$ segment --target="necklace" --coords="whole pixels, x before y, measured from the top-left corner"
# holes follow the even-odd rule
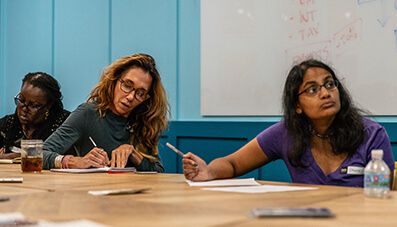
[[[323,134],[319,133],[313,128],[311,130],[312,135],[313,135],[321,139],[327,139],[332,135],[331,133],[327,133]]]

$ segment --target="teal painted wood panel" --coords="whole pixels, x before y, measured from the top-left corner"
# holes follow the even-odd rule
[[[237,138],[207,137],[180,137],[178,139],[177,146],[185,152],[189,151],[199,156],[205,160],[207,164],[216,158],[225,156],[235,151],[241,147],[249,141],[245,138]],[[245,174],[239,177],[244,178],[252,178],[260,179],[258,170],[257,169]],[[178,173],[182,173],[182,168],[181,159],[178,159]]]
[[[185,153],[189,151],[194,153],[200,156],[208,163],[216,158],[228,155],[241,147],[256,136],[259,132],[275,123],[273,122],[209,122],[179,121],[172,121],[170,124],[169,130],[165,133],[159,145],[160,154],[163,159],[163,161],[166,171],[172,173],[182,173],[181,160],[174,152],[165,147],[165,143],[169,142],[177,147]],[[262,179],[260,169],[256,169],[240,177],[254,177],[257,179]],[[281,175],[278,175],[276,179],[288,180],[288,177],[277,178]],[[283,168],[277,165],[272,168]],[[281,169],[280,173],[284,173]]]
[[[169,137],[170,134],[166,134],[168,135],[163,135],[160,139],[158,147],[159,151],[159,154],[166,172],[169,173],[177,173],[178,171],[178,159],[181,159],[165,145],[167,142],[172,144],[176,144],[176,139],[175,141],[174,137]]]
[[[21,85],[23,76],[29,72],[38,71],[45,71],[52,74],[52,63],[52,0],[46,0],[27,1],[19,0],[9,0],[7,1],[2,1],[2,26],[1,30],[3,39],[1,43],[3,52],[2,67],[3,76],[4,76],[1,88],[4,94],[1,99],[5,101],[1,108],[7,114],[14,111],[15,107],[12,97],[17,94]]]
[[[110,28],[109,27],[109,0],[87,0],[83,1],[77,0],[69,0],[67,1],[55,1],[54,12],[54,73],[57,77],[62,87],[65,107],[70,110],[74,110],[80,103],[85,102],[91,90],[99,80],[101,72],[109,63],[110,50],[109,37]]]
[[[176,107],[177,87],[177,25],[177,0],[171,0],[116,0],[112,2],[111,32],[112,60],[129,54],[141,52],[151,54],[155,59],[164,85],[167,91],[168,98],[171,106],[172,116],[176,115],[174,107]]]
[[[283,160],[277,160],[267,164],[259,169],[260,173],[260,179],[263,180],[270,181],[287,182],[291,182],[291,178],[288,170]]]
[[[5,89],[5,52],[4,54],[5,48],[5,43],[4,45],[5,39],[5,12],[6,14],[5,7],[5,2],[4,0],[0,0],[0,116],[2,116],[6,114],[6,109],[5,104],[6,100],[5,96],[6,94],[4,87]]]
[[[200,34],[200,0],[194,0],[190,1],[180,0],[179,3],[178,13],[179,17],[179,27],[178,34],[179,54],[178,52],[179,60],[178,65],[179,75],[177,83],[179,84],[178,89],[178,119],[183,120],[188,120],[201,118],[200,111]]]

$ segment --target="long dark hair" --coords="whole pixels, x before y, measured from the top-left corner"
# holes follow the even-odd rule
[[[288,75],[284,86],[283,99],[283,104],[284,122],[292,141],[288,156],[291,164],[295,166],[304,167],[309,164],[302,161],[303,154],[310,144],[312,136],[311,129],[311,121],[304,113],[299,114],[295,111],[298,103],[298,94],[299,88],[303,81],[304,75],[309,68],[316,67],[327,70],[331,74],[333,79],[338,82],[338,87],[341,107],[328,130],[329,140],[334,154],[338,154],[347,153],[350,157],[364,140],[364,126],[362,120],[362,115],[363,111],[358,108],[354,105],[348,92],[339,81],[331,67],[318,60],[310,59],[293,66]]]

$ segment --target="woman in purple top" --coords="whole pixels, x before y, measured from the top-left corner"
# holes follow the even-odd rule
[[[191,153],[186,154],[183,159],[183,170],[186,178],[195,181],[203,181],[221,178],[229,178],[241,175],[274,160],[283,159],[287,166],[293,182],[297,183],[320,184],[363,187],[363,178],[364,168],[371,158],[371,149],[382,149],[384,153],[384,160],[393,172],[394,166],[394,161],[388,136],[384,128],[378,124],[361,115],[362,111],[354,105],[347,91],[340,82],[333,71],[328,65],[316,60],[308,60],[294,66],[290,71],[285,83],[283,95],[283,105],[284,119],[260,133],[257,137],[235,152],[225,157],[216,159],[207,165],[204,160]]]

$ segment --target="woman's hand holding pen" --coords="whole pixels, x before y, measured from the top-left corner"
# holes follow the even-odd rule
[[[183,168],[183,173],[186,179],[194,181],[204,181],[212,179],[211,175],[210,174],[209,169],[205,161],[199,157],[190,152],[188,152],[188,153],[184,155],[182,160]]]
[[[126,144],[124,144],[112,151],[111,167],[125,168],[129,158],[135,165],[136,166],[140,165],[143,159],[143,156],[138,152],[135,149],[132,145]]]
[[[83,157],[72,157],[68,162],[68,167],[71,168],[88,168],[93,167],[100,168],[106,166],[108,166],[110,162],[108,158],[107,154],[103,149],[96,147],[95,146],[92,150]]]

